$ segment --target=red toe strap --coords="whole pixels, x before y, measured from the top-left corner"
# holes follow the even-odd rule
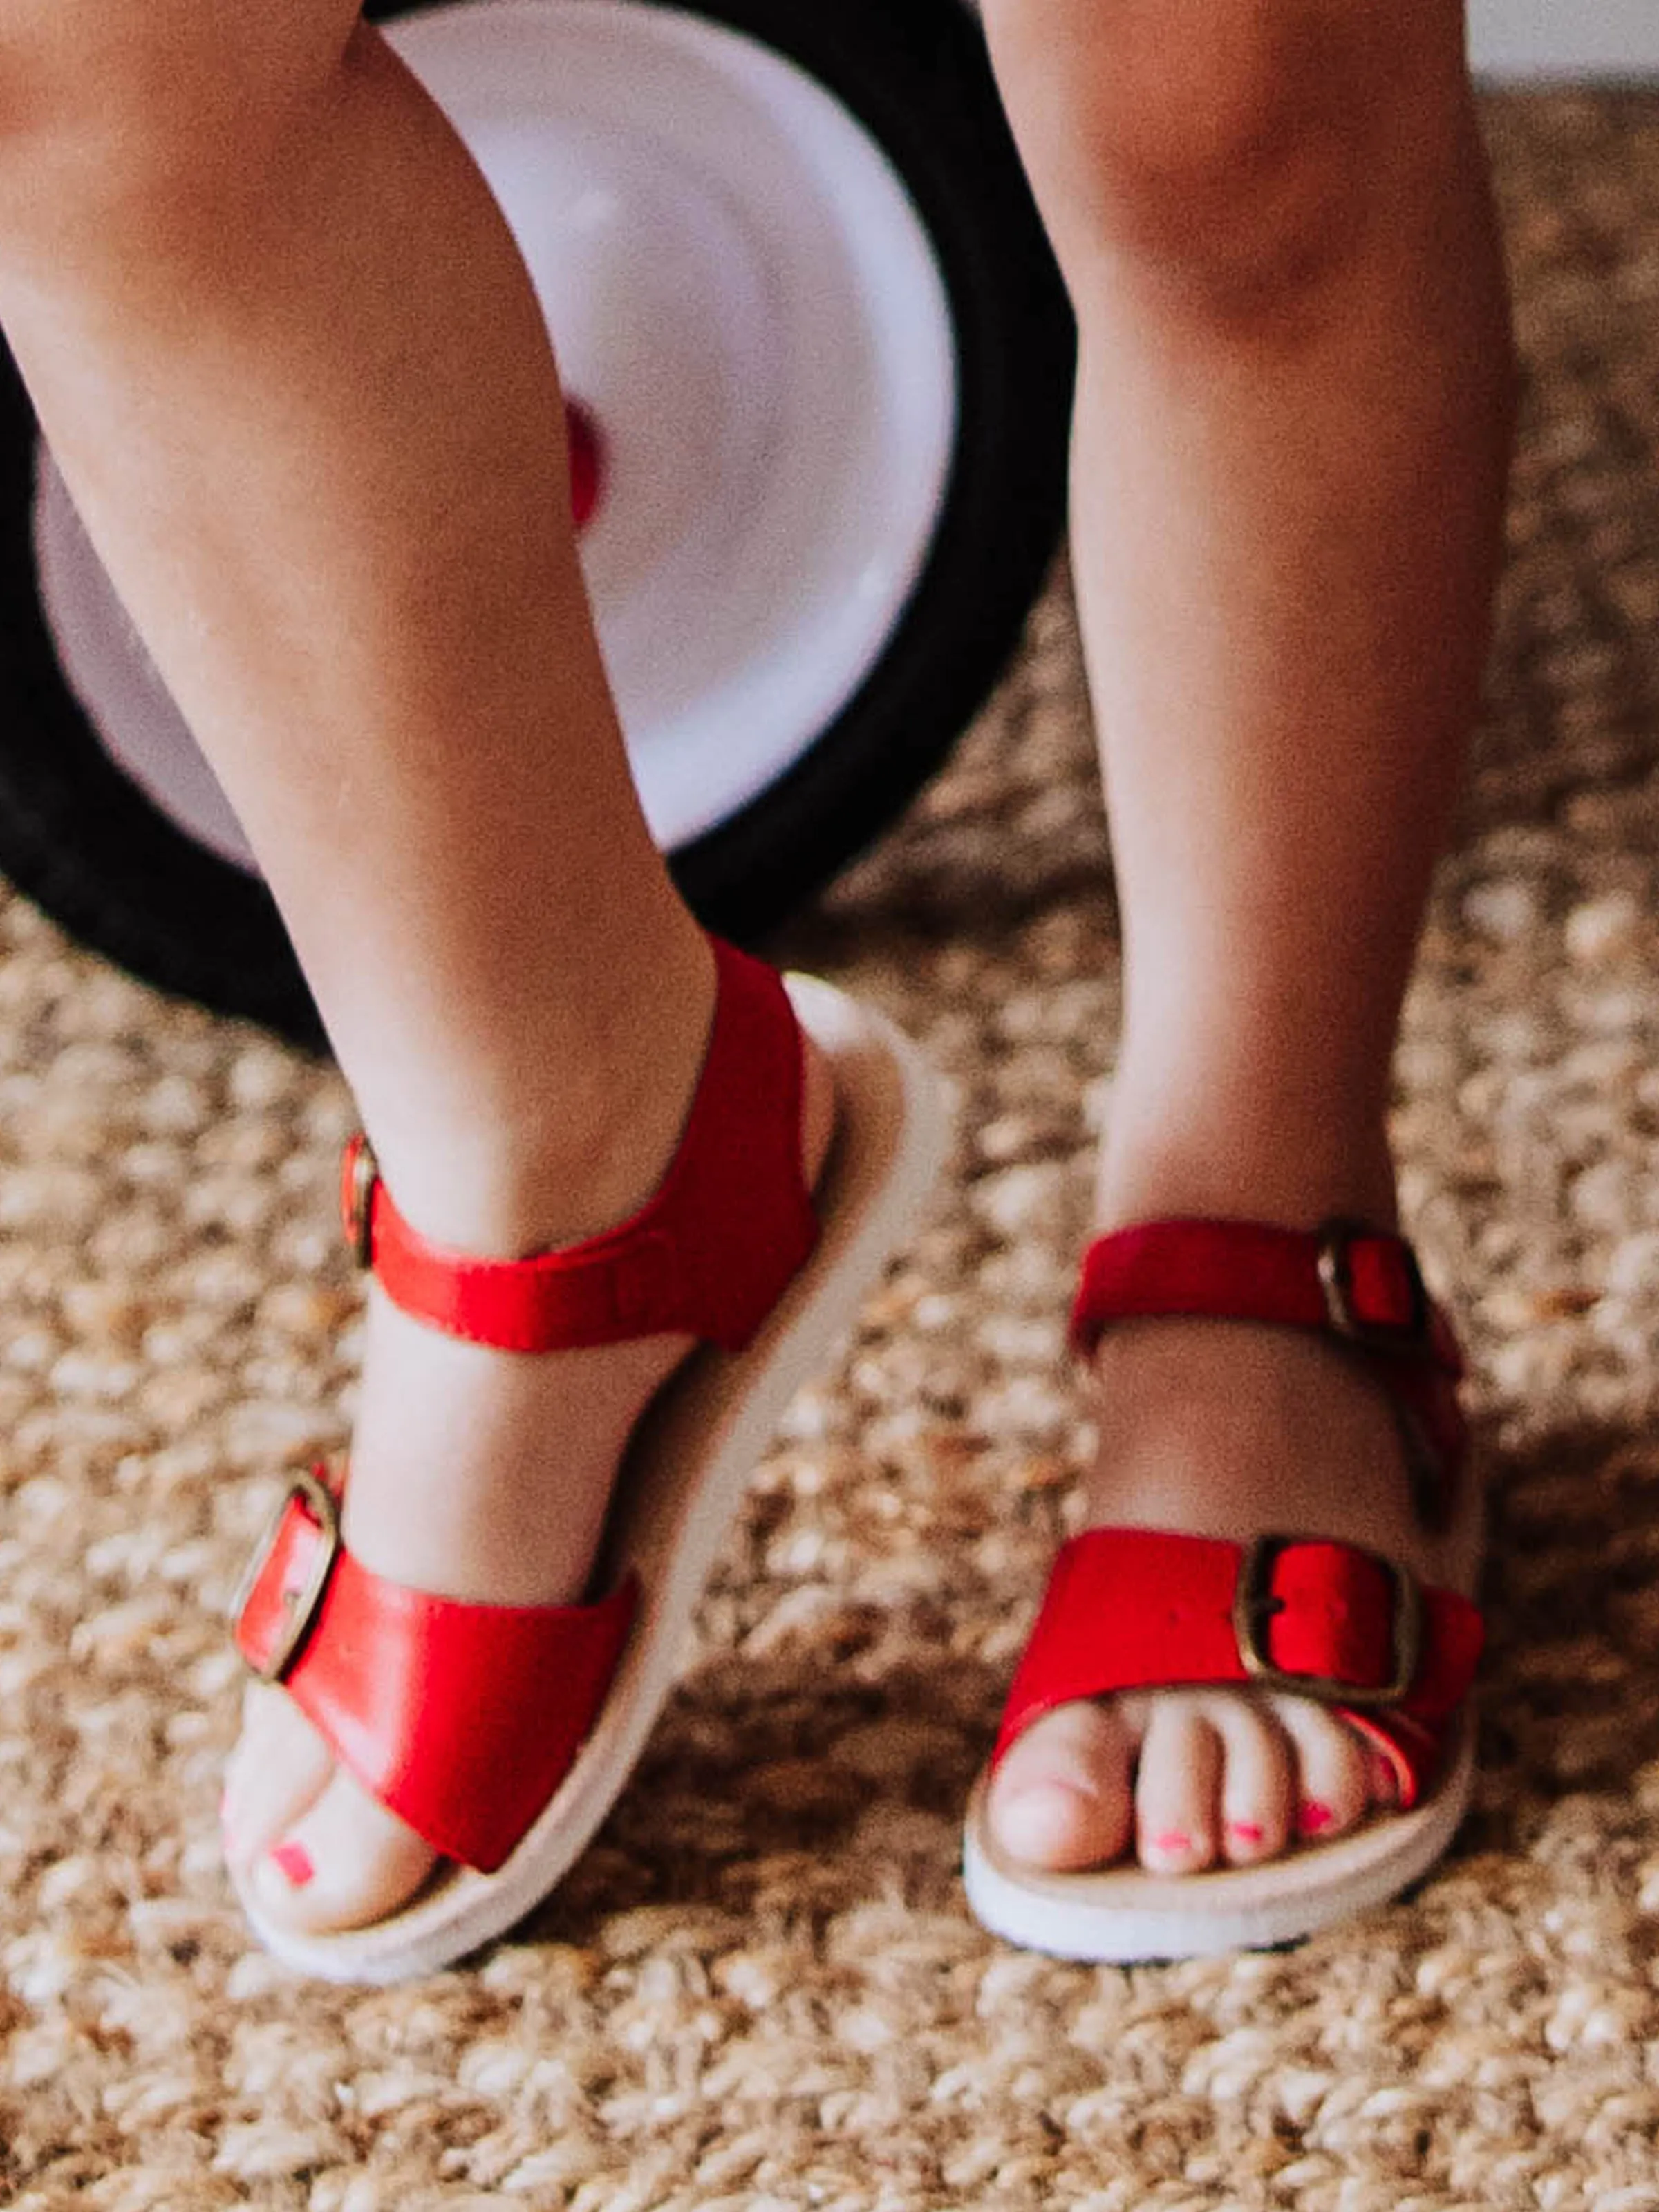
[[[1008,1700],[993,1764],[1042,1715],[1064,1704],[1135,1688],[1253,1683],[1320,1697],[1386,1751],[1395,1768],[1402,1805],[1411,1805],[1433,1781],[1451,1717],[1468,1692],[1482,1643],[1481,1617],[1471,1601],[1442,1589],[1420,1591],[1388,1562],[1352,1545],[1296,1538],[1263,1538],[1252,1547],[1154,1529],[1089,1530],[1062,1547]]]
[[[336,1503],[319,1475],[295,1478],[249,1577],[236,1626],[237,1645],[255,1670],[282,1683],[365,1788],[447,1857],[489,1873],[504,1863],[553,1796],[587,1735],[605,1698],[637,1607],[637,1585],[631,1576],[597,1605],[524,1607],[462,1603],[403,1587],[374,1575],[339,1544]]]

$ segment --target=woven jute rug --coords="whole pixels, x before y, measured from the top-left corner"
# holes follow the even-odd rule
[[[963,1909],[956,1825],[1085,1448],[1061,1361],[1061,1317],[1085,1214],[1091,1128],[1109,1108],[1118,951],[1074,632],[1062,579],[1037,612],[1024,658],[945,777],[787,947],[896,1012],[955,1080],[963,1134],[935,1214],[761,1472],[638,1779],[557,1901],[482,1962],[388,1994],[341,1993],[295,1981],[249,1947],[217,1863],[215,1808],[240,1692],[222,1618],[238,1565],[289,1465],[348,1433],[356,1295],[331,1218],[335,1155],[350,1110],[336,1077],[252,1032],[163,1001],[84,956],[16,900],[0,913],[0,2199],[39,2212],[204,2212],[240,2204],[346,2212],[483,2206],[911,2212],[927,2208],[1452,2212],[1452,2208],[1659,2209],[1659,99],[1509,97],[1490,106],[1529,385],[1491,707],[1457,850],[1443,868],[1400,1057],[1398,1127],[1409,1218],[1466,1322],[1496,1507],[1481,1789],[1455,1856],[1415,1898],[1286,1954],[1129,1972],[1056,1966],[986,1939]]]

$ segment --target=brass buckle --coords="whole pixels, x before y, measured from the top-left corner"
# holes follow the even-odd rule
[[[1419,1589],[1411,1572],[1384,1555],[1364,1550],[1363,1554],[1389,1577],[1392,1599],[1392,1674],[1383,1686],[1352,1686],[1329,1676],[1285,1670],[1274,1664],[1265,1647],[1265,1625],[1284,1605],[1273,1591],[1273,1571],[1280,1554],[1290,1547],[1317,1539],[1269,1534],[1253,1540],[1240,1568],[1232,1605],[1232,1625],[1244,1671],[1255,1686],[1307,1697],[1321,1703],[1363,1709],[1395,1705],[1405,1698],[1416,1675],[1421,1651],[1422,1605]]]
[[[354,1140],[356,1147],[350,1164],[345,1213],[347,1241],[358,1268],[368,1271],[373,1262],[373,1194],[380,1178],[377,1159],[366,1136],[360,1133]]]
[[[331,1492],[314,1473],[299,1472],[289,1476],[279,1502],[243,1576],[232,1606],[232,1620],[240,1620],[265,1567],[292,1504],[298,1498],[319,1526],[324,1539],[306,1583],[297,1590],[284,1590],[282,1601],[288,1621],[275,1649],[263,1664],[246,1659],[252,1671],[264,1680],[280,1684],[289,1670],[312,1627],[341,1547],[340,1510]]]
[[[1370,1321],[1354,1310],[1352,1248],[1356,1240],[1383,1234],[1359,1221],[1339,1217],[1323,1224],[1318,1232],[1317,1271],[1329,1325],[1339,1336],[1370,1351],[1401,1352],[1418,1348],[1426,1341],[1430,1325],[1430,1301],[1413,1250],[1404,1240],[1398,1240],[1410,1290],[1411,1312],[1404,1322]]]

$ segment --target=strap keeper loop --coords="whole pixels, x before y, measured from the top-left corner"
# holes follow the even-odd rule
[[[1383,1236],[1364,1223],[1340,1216],[1324,1222],[1318,1231],[1317,1272],[1329,1323],[1334,1333],[1370,1351],[1385,1352],[1418,1352],[1427,1347],[1431,1305],[1413,1247],[1403,1239]],[[1386,1245],[1397,1257],[1407,1291],[1408,1311],[1400,1322],[1360,1312],[1357,1301],[1352,1247],[1360,1241]]]
[[[341,1205],[343,1229],[356,1267],[365,1272],[372,1267],[374,1254],[374,1198],[380,1179],[375,1156],[366,1135],[359,1131],[348,1142],[342,1161]]]

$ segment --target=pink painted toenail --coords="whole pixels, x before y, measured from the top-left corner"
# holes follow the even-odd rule
[[[1183,1832],[1168,1832],[1152,1838],[1151,1849],[1160,1854],[1169,1856],[1182,1856],[1189,1853],[1193,1847],[1191,1838]]]
[[[272,1849],[268,1856],[294,1888],[303,1888],[314,1879],[315,1869],[308,1852],[297,1842],[289,1841]]]
[[[1322,1832],[1334,1823],[1335,1815],[1328,1806],[1318,1801],[1307,1801],[1298,1808],[1298,1831],[1304,1835],[1313,1835]]]
[[[1228,1833],[1240,1842],[1249,1845],[1257,1845],[1265,1839],[1265,1830],[1256,1823],[1243,1820],[1231,1820],[1228,1824]]]

